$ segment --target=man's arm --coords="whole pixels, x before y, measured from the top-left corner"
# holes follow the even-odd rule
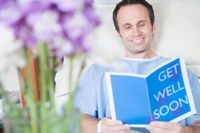
[[[101,119],[101,125],[102,129],[101,127],[103,133],[106,132],[112,132],[119,133],[117,132],[124,133],[129,133],[130,131],[130,127],[128,125],[124,125],[121,121],[115,120],[113,120],[109,118],[105,118]],[[98,119],[93,118],[90,116],[86,114],[83,114],[82,117],[82,125],[81,129],[82,133],[97,133],[97,125],[100,120]]]
[[[200,133],[200,122],[197,122],[189,126],[185,127],[185,133]]]
[[[82,121],[81,130],[82,133],[97,133],[97,125],[99,121],[100,120],[90,117],[89,115],[83,114],[81,117]]]

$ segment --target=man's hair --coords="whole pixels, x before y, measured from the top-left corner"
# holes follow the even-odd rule
[[[154,13],[154,11],[152,5],[150,4],[145,0],[121,0],[116,6],[113,12],[113,20],[115,28],[119,33],[119,27],[117,19],[117,15],[120,8],[127,5],[131,5],[140,4],[147,8],[150,19],[151,24],[153,25],[154,23],[155,18]]]

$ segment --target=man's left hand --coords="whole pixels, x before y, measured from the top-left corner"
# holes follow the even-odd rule
[[[146,128],[152,133],[184,133],[184,131],[185,127],[178,123],[161,122],[154,121],[155,122],[151,122]]]

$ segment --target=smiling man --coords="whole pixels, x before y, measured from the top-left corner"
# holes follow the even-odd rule
[[[82,114],[82,132],[85,133],[128,133],[133,132],[129,126],[118,120],[113,120],[110,116],[110,112],[108,100],[108,96],[105,83],[105,72],[120,72],[127,73],[140,74],[145,75],[151,71],[156,67],[164,63],[169,60],[169,59],[156,55],[152,48],[152,44],[153,36],[155,28],[154,19],[155,21],[153,7],[147,1],[143,0],[121,0],[116,6],[113,12],[113,20],[116,30],[121,38],[123,42],[126,52],[124,57],[114,62],[115,65],[111,66],[113,67],[99,65],[97,64],[91,66],[87,72],[82,78],[79,85],[79,91],[77,94],[75,101],[75,105],[81,110]],[[188,69],[188,74],[194,100],[197,110],[197,114],[190,117],[177,123],[159,122],[152,122],[144,129],[140,129],[140,132],[163,133],[199,133],[200,131],[199,125],[200,119],[200,102],[197,97],[200,97],[200,85],[195,75]]]
[[[113,18],[115,22],[115,26],[121,38],[126,49],[126,55],[127,57],[140,58],[150,58],[155,56],[155,53],[152,51],[151,46],[153,36],[154,28],[154,18],[151,19],[148,12],[146,7],[141,4],[131,5],[122,6],[118,11],[116,15],[115,12]],[[153,11],[152,14],[153,16]]]

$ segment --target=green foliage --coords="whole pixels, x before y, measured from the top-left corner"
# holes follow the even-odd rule
[[[4,121],[5,131],[8,133],[69,133],[78,132],[80,124],[80,115],[78,110],[73,107],[73,99],[75,92],[69,94],[67,103],[65,104],[63,116],[57,113],[54,101],[54,87],[55,89],[54,80],[54,65],[51,65],[50,63],[52,59],[47,50],[47,45],[41,44],[38,48],[39,54],[38,52],[39,62],[39,70],[40,90],[41,94],[40,95],[40,100],[35,100],[33,91],[34,87],[33,86],[33,82],[31,78],[30,61],[29,55],[27,53],[27,49],[25,49],[25,54],[27,65],[26,64],[27,79],[20,78],[20,82],[22,86],[22,94],[25,100],[25,104],[23,108],[21,103],[16,104],[16,103],[11,102],[6,92],[1,92],[3,96]],[[76,85],[72,85],[70,81],[69,84],[70,90],[74,90],[76,87]],[[73,67],[69,66],[71,69],[69,75],[70,79],[72,79],[71,74]],[[70,63],[73,63],[73,56],[69,57],[72,58]],[[82,66],[81,67],[82,70]]]

